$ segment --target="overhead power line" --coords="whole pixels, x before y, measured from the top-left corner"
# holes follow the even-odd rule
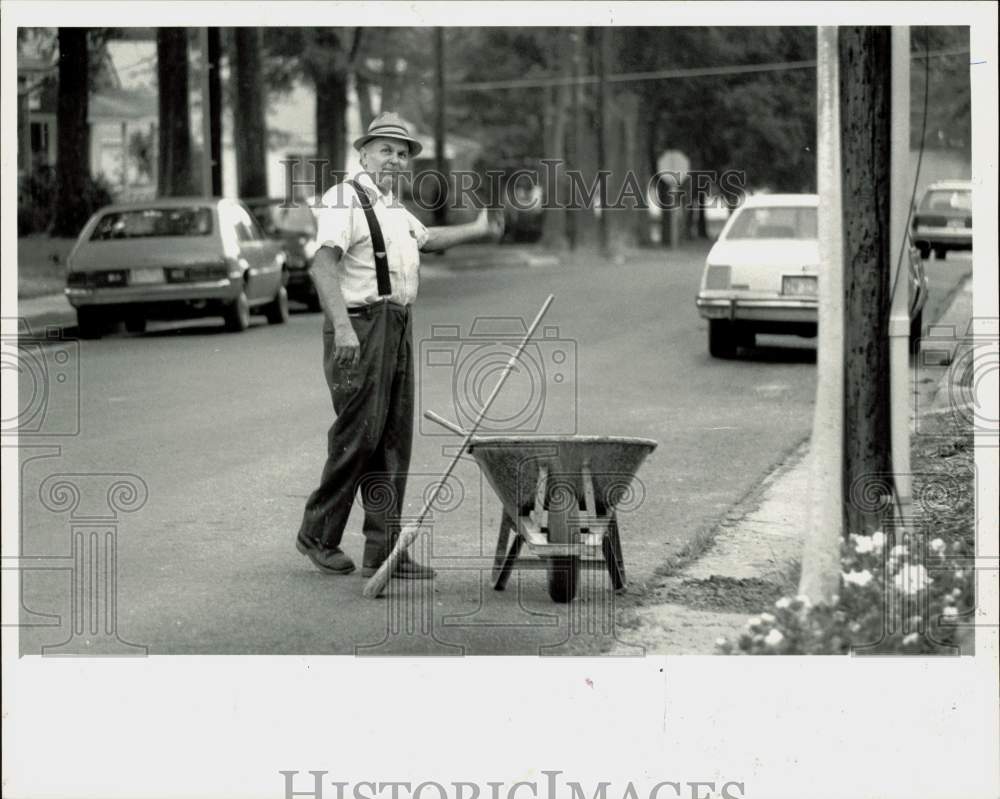
[[[723,66],[622,73],[606,76],[607,83],[619,83],[750,74],[805,69],[815,69],[817,63],[815,59],[806,60]],[[569,85],[581,85],[596,84],[599,79],[595,74],[577,77],[545,77],[489,81],[449,82],[448,91],[482,91],[527,88],[542,88]],[[917,52],[912,56],[913,60],[969,55],[968,49],[932,51],[926,54]]]

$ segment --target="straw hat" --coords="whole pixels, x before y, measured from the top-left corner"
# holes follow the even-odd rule
[[[369,126],[366,134],[355,140],[354,147],[359,150],[369,141],[376,138],[389,138],[407,142],[410,149],[410,156],[414,157],[421,152],[422,146],[418,140],[410,136],[408,127],[399,115],[394,112],[383,112],[373,119]]]

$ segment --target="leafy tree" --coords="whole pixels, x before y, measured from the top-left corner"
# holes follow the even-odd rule
[[[265,49],[270,57],[266,69],[266,81],[273,91],[289,90],[296,80],[304,79],[313,86],[316,98],[315,127],[318,158],[328,161],[332,170],[341,171],[346,163],[347,145],[347,129],[346,116],[349,81],[361,55],[363,28],[274,28],[265,28]]]

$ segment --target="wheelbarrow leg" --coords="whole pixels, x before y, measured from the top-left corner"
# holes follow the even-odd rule
[[[516,530],[515,524],[504,510],[499,533],[497,547],[492,575],[495,590],[502,591],[505,587],[518,556],[524,540]],[[508,542],[512,531],[516,533],[508,551]]]
[[[603,539],[602,544],[603,552],[613,588],[617,591],[624,589],[626,584],[626,577],[621,542],[615,515],[613,512],[608,525],[607,533]]]

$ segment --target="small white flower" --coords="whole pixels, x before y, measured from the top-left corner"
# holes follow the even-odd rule
[[[956,587],[951,592],[951,596],[956,598],[960,596],[961,596],[962,592],[961,589]]]
[[[885,534],[881,531],[876,531],[870,538],[873,547],[880,549],[884,546],[885,542]]]
[[[715,644],[718,647],[724,647],[727,643],[727,638],[721,636],[716,639]]]
[[[902,643],[905,645],[910,645],[915,643],[919,641],[919,633],[911,633],[904,637]]]
[[[964,579],[965,575],[964,570],[957,570],[954,574],[955,579],[960,579],[958,580]]]
[[[772,614],[764,612],[766,613],[762,613],[760,617],[763,623],[771,624],[775,621],[775,617]]]
[[[872,581],[873,577],[870,571],[866,570],[859,571],[853,570],[850,572],[842,574],[842,578],[845,583],[856,585],[860,587],[864,587]]]
[[[914,565],[910,564],[900,571],[894,578],[894,584],[896,589],[910,595],[915,594],[922,590],[924,590],[931,581],[924,566],[918,564]]]
[[[784,639],[783,633],[776,629],[772,629],[767,635],[764,640],[764,643],[769,646],[778,646]]]
[[[908,548],[904,545],[896,545],[891,549],[889,554],[891,558],[902,558],[908,554]]]
[[[929,548],[933,553],[938,555],[943,554],[946,548],[945,542],[940,538],[936,538],[929,543]]]
[[[778,609],[784,609],[788,608],[790,604],[790,600],[787,597],[783,597],[775,602],[775,607]]]
[[[761,616],[756,616],[749,619],[748,624],[750,627],[754,627],[759,626],[762,622]]]
[[[958,610],[955,606],[950,606],[943,609],[943,616],[948,617],[954,617],[958,615]]]
[[[806,607],[811,607],[811,602],[808,596],[803,594],[799,594],[794,598],[799,602]]]
[[[870,536],[855,536],[855,543],[854,548],[856,553],[861,554],[866,554],[872,552],[874,548],[874,545]]]

